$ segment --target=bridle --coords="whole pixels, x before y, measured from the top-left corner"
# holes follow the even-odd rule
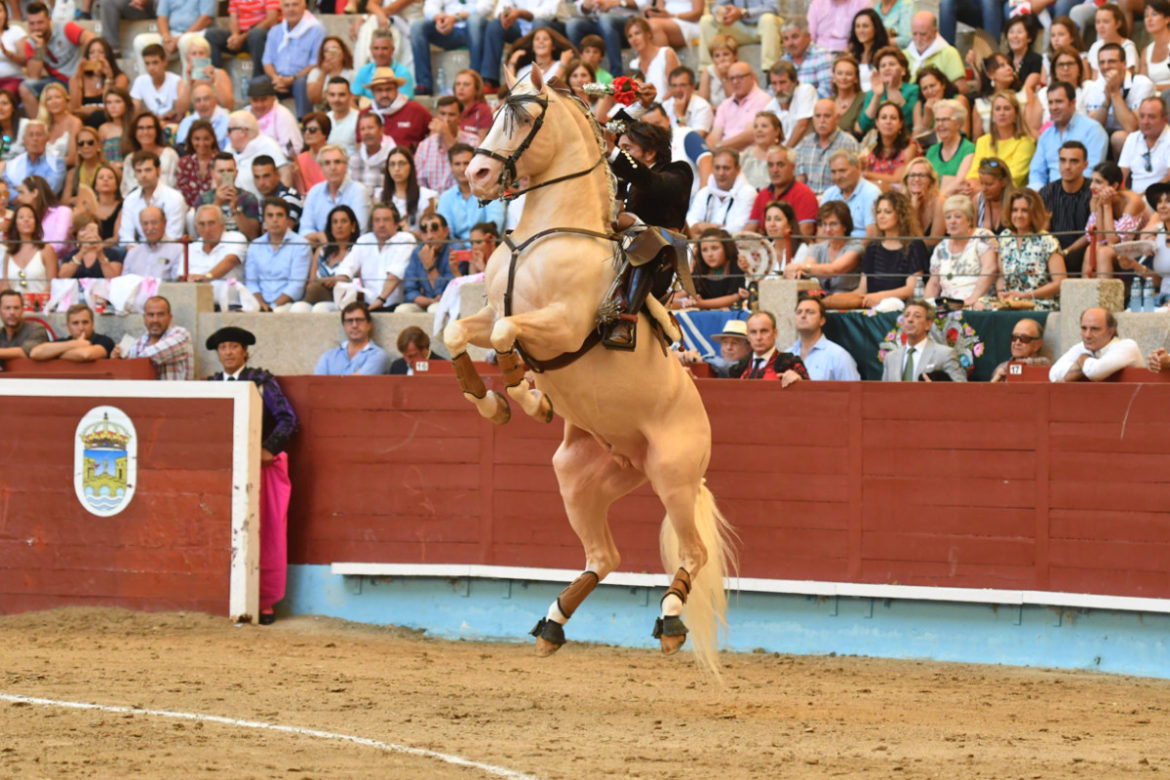
[[[512,93],[506,98],[497,114],[489,133],[500,116],[504,117],[504,131],[506,135],[511,136],[522,113],[521,107],[530,103],[536,103],[540,108],[540,112],[532,122],[532,127],[521,143],[506,157],[498,152],[484,147],[474,148],[474,154],[481,154],[502,163],[503,167],[498,180],[498,199],[508,202],[528,192],[554,184],[587,175],[604,162],[604,155],[600,153],[596,162],[588,168],[579,171],[538,183],[520,190],[513,189],[517,178],[516,163],[527,150],[542,127],[547,113],[549,101],[547,96],[539,94],[518,94]],[[480,199],[481,205],[486,205],[487,201]]]

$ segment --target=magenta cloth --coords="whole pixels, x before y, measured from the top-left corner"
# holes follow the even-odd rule
[[[260,517],[260,607],[262,611],[270,609],[285,596],[287,572],[287,515],[291,494],[291,483],[289,478],[287,453],[282,452],[276,455],[272,463],[261,466]]]
[[[66,243],[71,239],[72,227],[72,209],[67,206],[57,206],[48,209],[42,222],[44,241],[52,247],[59,257],[70,247]]]

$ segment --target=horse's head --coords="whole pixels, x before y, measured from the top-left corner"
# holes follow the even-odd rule
[[[472,193],[478,198],[485,200],[498,198],[514,186],[516,180],[532,171],[541,169],[552,156],[551,142],[538,136],[549,107],[550,94],[538,68],[533,67],[530,76],[517,83],[510,71],[505,72],[509,94],[497,110],[491,127],[476,152],[466,171]]]

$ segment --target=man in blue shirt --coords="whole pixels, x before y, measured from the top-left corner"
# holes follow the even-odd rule
[[[48,132],[43,122],[35,119],[27,121],[24,133],[25,152],[8,162],[4,172],[4,178],[9,184],[9,202],[15,201],[19,186],[30,176],[37,175],[43,177],[49,184],[55,193],[60,194],[65,180],[65,167],[64,160],[56,154],[46,151]]]
[[[821,204],[834,200],[846,203],[854,223],[854,228],[851,235],[857,237],[865,237],[866,227],[874,221],[873,206],[882,191],[875,184],[862,178],[860,164],[857,154],[846,150],[839,150],[831,155],[829,165],[833,185],[826,189],[820,199]]]
[[[391,364],[387,354],[370,340],[373,325],[367,303],[355,300],[342,309],[341,319],[347,339],[337,347],[323,353],[314,370],[315,375],[341,376],[346,375],[378,375],[388,373]]]
[[[404,282],[404,302],[394,311],[399,312],[415,313],[431,311],[439,301],[447,285],[454,278],[449,259],[449,230],[445,218],[440,214],[434,214],[421,219],[421,228],[424,234],[424,241],[412,253],[406,270]]]
[[[799,337],[787,352],[800,356],[804,363],[810,379],[816,381],[838,381],[861,380],[854,358],[842,347],[823,336],[823,328],[826,321],[825,307],[819,298],[807,297],[798,302],[795,313],[795,328]]]
[[[370,60],[354,76],[351,91],[356,96],[363,96],[373,100],[374,96],[368,85],[373,79],[375,71],[378,67],[390,67],[396,76],[406,80],[399,88],[399,92],[412,100],[415,95],[415,79],[409,68],[394,59],[395,50],[392,31],[388,28],[380,28],[373,31],[370,43]],[[425,59],[430,60],[429,49]]]
[[[284,98],[291,93],[294,98],[298,116],[304,116],[313,109],[307,93],[307,75],[317,64],[321,44],[325,36],[325,29],[306,9],[305,0],[281,0],[280,4],[283,15],[283,21],[269,29],[263,57],[264,72],[271,80],[279,95]]]
[[[310,246],[303,238],[289,228],[289,207],[282,199],[267,199],[263,207],[263,219],[266,232],[249,246],[245,263],[245,285],[256,297],[262,311],[282,310],[303,297],[310,266]]]
[[[209,82],[199,82],[191,90],[191,100],[194,111],[180,121],[175,137],[175,144],[181,148],[185,145],[191,125],[200,120],[208,121],[212,126],[216,136],[217,145],[220,150],[228,151],[228,140],[229,112],[218,104],[214,89]]]
[[[1066,82],[1055,82],[1048,87],[1047,98],[1052,125],[1039,136],[1029,171],[1028,187],[1037,191],[1046,185],[1061,180],[1059,164],[1059,150],[1066,141],[1080,141],[1084,146],[1088,156],[1088,169],[1092,170],[1106,155],[1108,148],[1108,135],[1102,126],[1090,117],[1078,115],[1076,108],[1076,88]]]
[[[370,203],[369,191],[364,185],[349,178],[348,156],[342,146],[326,145],[320,149],[318,158],[325,180],[313,186],[306,196],[301,217],[301,233],[309,242],[318,243],[325,241],[325,230],[329,212],[338,205],[347,205],[352,209],[358,221],[359,232],[367,232]]]
[[[480,206],[478,199],[472,195],[466,173],[466,169],[474,155],[474,151],[470,145],[456,142],[447,152],[455,184],[443,192],[438,199],[437,209],[447,222],[451,238],[460,241],[468,241],[472,228],[477,224],[483,222],[493,222],[497,227],[498,231],[503,232],[504,211],[502,202],[498,200],[492,201],[484,206]]]

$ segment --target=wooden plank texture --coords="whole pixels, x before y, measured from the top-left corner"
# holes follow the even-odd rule
[[[72,604],[106,604],[155,609],[193,609],[227,614],[229,589],[232,432],[232,401],[225,399],[115,399],[13,396],[4,398],[5,446],[0,447],[0,472],[8,476],[0,482],[0,613]],[[90,408],[109,402],[130,416],[137,432],[138,478],[134,497],[122,512],[109,518],[91,515],[76,499],[73,484],[74,439],[77,423]]]
[[[1168,469],[1170,386],[1113,384],[1067,387],[1036,383],[934,387],[878,383],[804,384],[782,391],[776,384],[699,380],[714,435],[708,483],[739,534],[742,576],[975,587],[1007,587],[1093,590],[1170,597],[1170,561],[1160,553],[1140,566],[1123,567],[1125,545],[1170,545],[1170,520],[1160,488]],[[291,377],[283,380],[305,424],[293,447],[294,506],[289,523],[294,561],[326,564],[336,560],[383,560],[579,567],[584,557],[565,516],[550,462],[563,430],[559,422],[545,426],[519,415],[505,427],[491,427],[463,400],[452,377],[385,378]],[[657,534],[664,510],[644,486],[612,507],[609,522],[623,556],[622,570],[658,571]]]

